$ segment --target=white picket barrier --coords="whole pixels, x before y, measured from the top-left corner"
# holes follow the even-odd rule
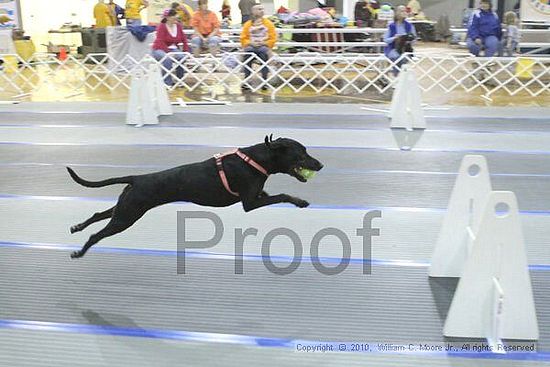
[[[208,90],[220,87],[230,91],[236,84],[247,84],[255,91],[264,85],[274,96],[280,93],[300,92],[306,89],[319,93],[330,91],[345,94],[353,94],[374,91],[380,93],[390,92],[396,82],[389,77],[394,69],[400,69],[401,60],[390,61],[384,55],[347,53],[339,54],[323,54],[307,52],[292,54],[279,54],[266,63],[254,55],[241,52],[232,52],[231,63],[227,63],[227,58],[206,55],[196,58],[188,53],[183,63],[170,53],[166,58],[173,58],[173,63],[180,63],[184,73],[182,78],[172,75],[174,85],[169,90],[180,87],[192,91],[202,88]],[[407,67],[413,71],[420,91],[426,93],[474,92],[489,98],[500,92],[511,97],[522,93],[534,97],[550,93],[550,58],[538,57],[526,58],[476,58],[463,55],[439,55],[418,53],[413,57],[408,56]],[[130,88],[131,75],[137,70],[147,71],[150,63],[157,63],[163,71],[173,73],[149,55],[137,60],[127,56],[120,60],[105,54],[89,54],[83,60],[70,55],[64,62],[49,54],[35,54],[30,60],[23,60],[16,55],[0,55],[0,59],[15,60],[0,70],[0,90],[17,95],[39,89],[45,84],[51,85],[52,89],[72,89],[74,93],[105,88],[110,91]],[[255,59],[251,77],[245,80],[242,70],[250,56]],[[260,85],[256,82],[264,65],[269,68],[268,80]]]

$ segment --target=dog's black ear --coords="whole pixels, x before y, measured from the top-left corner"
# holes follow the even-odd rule
[[[268,136],[266,135],[264,140],[266,147],[270,148],[270,140]]]
[[[273,142],[273,134],[270,134],[269,139],[270,142]]]

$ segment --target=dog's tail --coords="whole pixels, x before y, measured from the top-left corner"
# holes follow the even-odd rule
[[[93,188],[116,184],[132,184],[134,176],[127,176],[123,177],[111,178],[105,180],[99,181],[89,181],[85,180],[80,177],[70,168],[66,167],[72,179],[79,184],[84,186]]]

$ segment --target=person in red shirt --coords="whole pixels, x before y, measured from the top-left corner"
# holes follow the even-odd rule
[[[164,80],[167,85],[171,86],[174,84],[171,73],[174,60],[177,60],[179,64],[186,56],[183,52],[189,52],[187,40],[181,25],[178,21],[176,10],[172,9],[164,10],[163,18],[156,31],[156,38],[152,47],[152,56],[158,61],[162,60]],[[182,79],[184,72],[182,67],[178,66],[175,71],[178,79]],[[180,44],[183,47],[180,49]]]

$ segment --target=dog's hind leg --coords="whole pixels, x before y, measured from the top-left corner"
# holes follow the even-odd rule
[[[143,216],[147,209],[136,210],[136,208],[132,208],[134,211],[127,207],[121,209],[118,205],[113,212],[113,216],[105,228],[90,236],[90,237],[81,250],[75,251],[71,254],[71,258],[81,258],[90,248],[101,240],[105,238],[121,232],[133,225],[137,220]]]
[[[80,251],[76,251],[71,254],[71,258],[75,259],[81,257],[94,245],[103,239],[123,231],[132,225],[140,218],[152,207],[136,200],[136,198],[129,191],[126,195],[122,195],[119,201],[113,210],[113,214],[108,224],[100,231],[92,235],[84,245]]]
[[[91,217],[85,221],[79,224],[70,227],[70,232],[73,233],[78,232],[83,230],[90,225],[96,222],[110,218],[113,214],[114,208],[116,207],[112,207],[102,212],[98,212],[96,213]]]
[[[85,221],[79,224],[75,225],[70,228],[70,232],[73,233],[84,230],[88,226],[96,222],[106,219],[111,218],[114,212],[114,210],[118,204],[113,207],[102,212],[97,212],[91,217]],[[118,202],[121,202],[125,200],[127,196],[131,191],[132,186],[128,184],[118,198]]]

